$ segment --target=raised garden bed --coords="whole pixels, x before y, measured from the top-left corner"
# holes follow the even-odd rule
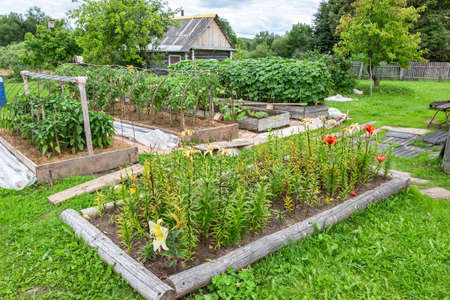
[[[136,260],[136,253],[132,252],[128,254],[118,245],[120,241],[112,228],[108,224],[107,220],[113,216],[116,205],[107,204],[107,213],[101,219],[98,215],[96,206],[78,212],[72,209],[68,209],[62,212],[61,217],[64,222],[70,226],[78,236],[82,237],[87,244],[93,247],[98,247],[98,254],[120,274],[134,288],[144,297],[148,299],[174,299],[185,295],[208,284],[213,276],[224,273],[229,266],[236,270],[243,268],[294,241],[298,241],[318,229],[333,225],[345,219],[355,211],[366,208],[370,202],[378,202],[408,187],[410,180],[402,178],[393,178],[386,181],[375,181],[366,187],[367,191],[355,197],[338,204],[333,203],[318,210],[307,212],[300,222],[294,222],[294,217],[290,222],[289,226],[268,227],[263,233],[257,236],[250,236],[238,246],[220,251],[215,251],[206,247],[205,252],[209,252],[209,256],[204,257],[202,261],[193,267],[186,270],[177,270],[172,274],[162,275],[161,270],[154,270],[157,263],[149,268],[144,266]]]
[[[322,118],[320,117],[326,118],[328,115],[328,104],[322,104],[314,106],[306,106],[305,104],[297,103],[265,103],[263,104],[259,102],[254,102],[246,101],[244,105],[255,107],[259,107],[263,106],[270,107],[273,109],[281,111],[289,112],[290,118],[300,120],[307,118]]]
[[[285,111],[278,110],[274,110],[259,108],[252,108],[252,111],[260,112],[264,112],[268,114],[268,117],[260,118],[249,116],[242,120],[238,121],[239,128],[257,132],[262,132],[270,130],[284,127],[289,126],[290,120],[289,113]]]
[[[63,151],[61,155],[54,155],[49,158],[45,156],[37,149],[18,136],[13,136],[9,134],[7,130],[0,129],[0,143],[6,148],[34,173],[39,182],[51,182],[56,179],[79,175],[89,175],[113,169],[129,164],[138,162],[138,151],[137,147],[132,147],[113,138],[111,146],[101,149],[95,148],[93,156],[88,156],[87,150],[73,154],[68,151]]]

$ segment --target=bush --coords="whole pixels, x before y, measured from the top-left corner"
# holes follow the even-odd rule
[[[19,56],[24,50],[24,43],[23,42],[19,43],[15,43],[4,47],[0,47],[0,69],[5,69],[9,71],[13,71],[15,76],[20,79],[20,71],[28,68],[28,66],[22,63],[20,59],[19,60]]]
[[[79,101],[75,99],[65,98],[59,98],[41,99],[36,97],[19,95],[14,102],[10,102],[7,107],[7,114],[2,114],[0,125],[8,129],[12,132],[15,131],[33,144],[41,151],[43,155],[50,155],[56,153],[61,153],[63,149],[70,149],[73,153],[84,150],[86,143],[84,127],[84,121],[81,106]],[[89,111],[93,147],[103,147],[111,144],[111,139],[115,132],[113,125],[113,118],[103,113],[93,111]]]
[[[332,86],[332,81],[328,70],[324,62],[319,60],[313,61],[290,59],[285,59],[277,57],[269,57],[261,59],[246,59],[235,61],[226,60],[221,62],[213,60],[182,61],[169,67],[173,70],[183,70],[193,73],[203,70],[214,70],[223,75],[232,88],[238,92],[240,96],[253,101],[268,102],[305,102],[311,105],[315,103],[320,103],[330,93]]]
[[[343,57],[337,54],[322,54],[317,51],[309,51],[297,54],[297,58],[302,59],[313,61],[320,61],[324,63],[327,67],[333,81],[333,86],[332,88],[334,92],[351,92],[355,85],[355,78],[352,76],[350,71],[351,67],[351,60]]]

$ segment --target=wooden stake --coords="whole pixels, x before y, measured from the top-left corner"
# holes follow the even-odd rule
[[[79,87],[80,97],[83,115],[86,140],[88,155],[90,156],[94,155],[91,135],[90,124],[88,109],[86,90],[85,88],[86,86],[87,77],[77,77],[78,87]]]

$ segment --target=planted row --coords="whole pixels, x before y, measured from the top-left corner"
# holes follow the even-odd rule
[[[62,97],[52,97],[48,99],[39,98],[34,96],[19,95],[11,102],[6,107],[5,113],[1,114],[2,121],[0,123],[12,133],[16,133],[33,144],[45,155],[50,156],[56,153],[60,154],[64,149],[68,149],[73,153],[84,150],[86,146],[83,115],[79,100]],[[89,111],[91,131],[93,146],[102,148],[111,144],[111,140],[115,133],[112,117],[100,112]]]
[[[194,259],[199,246],[214,248],[234,245],[251,233],[261,233],[272,220],[282,220],[288,215],[294,215],[301,210],[341,201],[357,193],[358,189],[380,174],[381,168],[384,164],[386,175],[389,169],[389,155],[378,153],[373,128],[369,125],[360,136],[358,125],[351,125],[344,135],[337,137],[324,129],[317,132],[308,131],[286,139],[273,138],[267,143],[259,146],[252,150],[245,150],[237,157],[228,156],[230,150],[211,148],[202,153],[188,148],[166,155],[150,156],[145,162],[142,177],[129,176],[117,187],[97,194],[98,214],[103,215],[106,201],[123,200],[118,213],[109,219],[116,226],[123,246],[131,250],[135,244],[139,245],[142,260],[150,260],[162,255],[168,256],[173,265]]]
[[[290,59],[286,59],[278,57],[269,57],[261,59],[246,59],[233,61],[227,60],[219,62],[215,60],[197,60],[193,61],[187,60],[181,61],[176,64],[170,66],[170,70],[182,70],[194,74],[203,70],[214,70],[221,74],[231,86],[235,90],[240,94],[238,95],[252,101],[269,102],[304,102],[310,105],[323,102],[323,99],[328,96],[331,91],[332,85],[332,80],[326,65],[323,61],[314,61]]]

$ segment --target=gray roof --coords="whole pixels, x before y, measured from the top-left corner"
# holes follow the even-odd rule
[[[152,45],[149,45],[149,50],[160,52],[187,52],[194,48],[192,45],[208,27],[211,22],[216,18],[216,15],[207,15],[203,16],[183,17],[175,18],[175,20],[179,26],[170,26],[168,30],[161,41],[158,41],[158,45],[157,49],[153,49]],[[212,50],[236,50],[231,47],[222,47],[219,49],[216,47],[202,47],[203,49]],[[228,36],[222,31],[229,41]]]

